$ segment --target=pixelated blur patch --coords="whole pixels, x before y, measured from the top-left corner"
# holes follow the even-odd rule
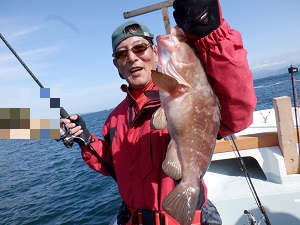
[[[58,98],[50,98],[50,108],[60,108],[60,99]]]
[[[40,88],[40,98],[50,98],[50,88]]]
[[[0,135],[1,139],[10,139],[10,129],[0,129]]]
[[[20,111],[20,119],[30,119],[30,109],[28,108],[21,108]]]
[[[10,108],[0,108],[0,119],[10,119]]]
[[[40,129],[40,139],[50,139],[50,129]]]
[[[30,139],[40,139],[40,129],[30,129]]]
[[[20,108],[11,108],[10,111],[10,119],[19,119],[20,117]]]
[[[60,101],[58,89],[42,88],[21,88],[17,89],[3,88],[1,86],[1,92],[6,94],[1,96],[0,97],[0,139],[60,139],[60,125],[59,121],[60,117]]]

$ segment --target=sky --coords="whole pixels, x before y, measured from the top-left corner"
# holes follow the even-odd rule
[[[129,20],[123,17],[124,11],[130,11],[160,2],[159,0],[112,0],[108,1],[98,0],[81,1],[77,0],[53,0],[49,1],[33,0],[20,1],[14,0],[0,0],[0,32],[44,87],[58,89],[59,91],[61,104],[70,114],[94,112],[113,108],[123,100],[125,95],[120,89],[120,85],[126,82],[119,77],[117,71],[112,62],[111,34],[117,26]],[[223,16],[233,29],[238,30],[242,35],[244,46],[248,53],[247,57],[250,68],[253,73],[260,70],[276,69],[293,65],[298,68],[300,64],[300,21],[299,16],[300,0],[278,1],[268,0],[262,1],[220,0]],[[25,88],[40,88],[33,79],[0,39],[0,90],[6,88],[16,89]],[[129,19],[144,23],[156,36],[165,33],[161,10]],[[176,25],[172,15],[173,8],[169,7],[169,14],[172,27]],[[1,98],[8,97],[2,91]]]

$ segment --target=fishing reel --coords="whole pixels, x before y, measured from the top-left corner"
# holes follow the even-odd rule
[[[255,218],[248,210],[244,210],[244,213],[247,217],[248,221],[248,225],[260,225],[262,220],[266,218],[264,216],[260,218],[261,219],[257,222]]]
[[[67,148],[71,148],[73,146],[74,140],[75,135],[73,135],[70,128],[63,122],[61,122],[60,125],[60,140],[62,140],[64,144]]]
[[[257,222],[254,216],[249,211],[245,210],[244,209],[244,213],[247,217],[248,221],[248,225],[257,225]]]
[[[72,133],[70,128],[63,122],[61,122],[60,125],[60,139],[57,141],[62,140],[64,144],[67,148],[72,148],[74,141],[78,143],[80,146],[88,144],[82,136],[83,134],[79,135],[81,136],[76,136]]]
[[[83,133],[79,136],[75,136],[72,132],[70,128],[63,122],[61,122],[60,125],[60,139],[56,141],[62,140],[64,144],[67,148],[71,148],[72,147],[74,142],[76,142],[81,146],[87,145],[90,143],[86,141],[87,139]],[[60,107],[60,114],[61,118],[69,118],[69,115],[66,110],[62,107]]]

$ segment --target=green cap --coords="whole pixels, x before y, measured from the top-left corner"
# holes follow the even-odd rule
[[[123,23],[123,24],[116,28],[112,35],[112,47],[113,53],[116,49],[116,48],[120,43],[121,42],[126,39],[133,36],[137,36],[144,37],[152,39],[154,38],[154,36],[146,26],[142,24],[135,21],[130,21]],[[142,31],[138,32],[130,33],[126,33],[125,29],[128,25],[129,26],[134,24],[136,24],[140,26]]]

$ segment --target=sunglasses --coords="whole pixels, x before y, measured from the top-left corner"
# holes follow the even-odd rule
[[[152,46],[152,43],[147,43],[149,44],[143,43],[133,46],[131,49],[126,50],[122,50],[114,52],[114,53],[111,55],[117,59],[122,59],[127,57],[129,51],[132,51],[134,53],[141,53],[145,52],[148,48],[148,47]]]

